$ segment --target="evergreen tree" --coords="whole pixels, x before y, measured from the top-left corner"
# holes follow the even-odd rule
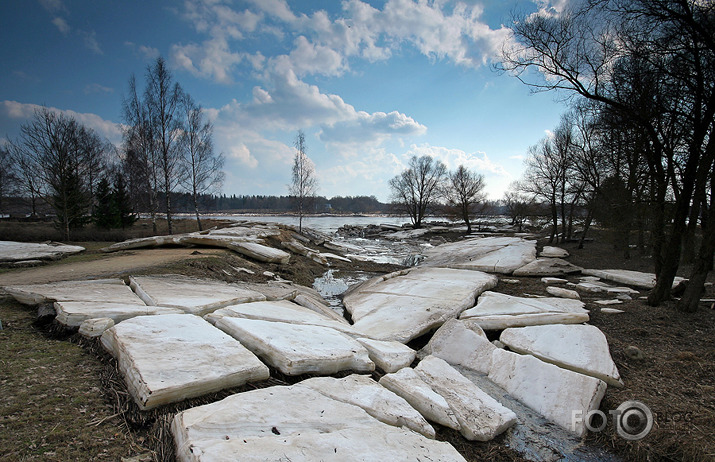
[[[123,229],[133,225],[138,218],[134,212],[131,204],[131,200],[126,188],[123,175],[119,172],[115,176],[114,188],[112,193],[113,199],[113,206],[114,220],[116,227],[120,227]]]
[[[108,229],[114,227],[116,220],[115,218],[113,194],[110,188],[109,182],[106,177],[103,177],[97,186],[96,194],[97,202],[92,218],[95,223],[99,228]]]
[[[52,196],[51,203],[57,214],[56,225],[65,233],[65,239],[70,240],[70,230],[81,228],[88,220],[86,214],[89,207],[90,200],[88,195],[84,189],[82,180],[75,168],[69,168],[63,176],[56,176],[56,182],[52,182],[52,187],[55,192]]]

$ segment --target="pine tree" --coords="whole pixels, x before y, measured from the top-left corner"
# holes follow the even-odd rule
[[[124,178],[121,173],[117,173],[115,177],[114,187],[112,195],[113,199],[114,219],[116,227],[120,227],[123,229],[133,225],[136,220],[138,219],[132,208],[131,201],[125,185]]]
[[[109,182],[106,177],[103,177],[97,186],[96,197],[97,195],[97,203],[92,217],[94,222],[99,228],[108,229],[114,227],[116,221],[113,203],[114,201],[113,194],[110,188]]]

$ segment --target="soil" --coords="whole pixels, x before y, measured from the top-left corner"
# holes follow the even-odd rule
[[[171,460],[172,452],[167,426],[173,412],[195,403],[191,402],[143,415],[133,408],[111,360],[96,345],[79,340],[79,336],[35,323],[35,312],[0,293],[0,345],[0,460],[120,460],[124,457],[142,456],[137,460]],[[636,298],[614,307],[626,311],[621,314],[604,314],[594,301],[602,296],[581,294],[591,314],[591,323],[604,331],[626,387],[609,387],[600,408],[606,415],[624,401],[637,400],[646,404],[655,414],[653,431],[641,441],[632,442],[619,438],[611,420],[604,431],[589,434],[585,444],[600,446],[626,460],[715,460],[715,350],[711,344],[715,334],[715,310],[710,302],[704,302],[696,314],[677,313],[672,302],[653,308]],[[0,285],[49,282],[61,280],[149,274],[173,273],[230,281],[264,282],[274,277],[263,275],[264,270],[308,286],[326,268],[306,258],[293,256],[290,265],[260,264],[223,249],[195,249],[173,248],[137,250],[105,254],[98,250],[109,243],[86,243],[87,252],[37,268],[0,270]],[[649,258],[634,250],[629,260],[614,252],[612,246],[595,232],[595,240],[579,250],[574,242],[560,245],[571,252],[570,262],[588,268],[618,268],[648,271],[653,266]],[[500,437],[489,443],[468,442],[452,430],[436,426],[438,439],[451,442],[467,460],[523,461],[521,456],[504,445]],[[520,278],[518,285],[501,282],[495,290],[514,295],[547,295],[539,278]],[[390,272],[398,267],[370,263],[350,264],[337,262],[331,266],[338,272]],[[625,353],[628,346],[638,347],[644,358],[634,360]],[[715,299],[712,285],[703,298]],[[277,377],[272,384],[280,384],[285,377]],[[252,274],[237,270],[241,268],[252,270]]]

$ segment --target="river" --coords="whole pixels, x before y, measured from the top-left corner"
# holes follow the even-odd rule
[[[346,224],[360,226],[387,224],[400,226],[410,222],[409,217],[389,216],[363,216],[341,215],[321,215],[319,216],[309,216],[303,218],[303,226],[323,233],[332,234],[336,232],[338,228]],[[298,226],[298,217],[294,216],[252,215],[243,214],[235,215],[228,214],[226,215],[203,215],[203,218],[216,219],[223,219],[240,221],[244,220],[253,221],[285,224]],[[434,218],[434,220],[446,220],[443,218]]]

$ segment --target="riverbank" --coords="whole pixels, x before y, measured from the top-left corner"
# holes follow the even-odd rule
[[[84,460],[89,456],[101,460],[114,460],[144,454],[150,458],[161,454],[163,425],[161,418],[139,422],[122,413],[121,388],[117,388],[116,375],[107,364],[97,358],[95,350],[77,346],[78,336],[56,338],[47,326],[33,324],[34,313],[4,297],[0,303],[0,318],[3,322],[0,341],[9,347],[0,353],[2,396],[0,415],[0,457],[33,460]],[[614,359],[626,384],[624,389],[609,388],[601,407],[606,412],[627,399],[635,399],[648,404],[658,415],[654,429],[646,439],[635,443],[620,439],[610,425],[604,432],[590,434],[588,442],[604,447],[627,460],[706,460],[715,454],[715,443],[708,429],[713,427],[715,357],[711,344],[715,328],[715,312],[705,305],[695,315],[681,315],[668,305],[657,308],[647,307],[641,300],[635,299],[618,306],[626,312],[612,316],[592,308],[591,323],[605,332]],[[134,274],[176,274],[227,281],[263,282],[278,277],[306,285],[324,274],[325,267],[308,258],[295,256],[293,265],[282,265],[256,262],[222,249],[145,249],[106,254],[99,251],[101,244],[95,243],[86,253],[31,270],[46,270],[50,275],[64,271],[69,276],[85,264],[98,264],[93,277]],[[467,442],[454,431],[437,427],[438,439],[450,441],[467,460],[523,460],[519,454],[505,447],[503,438],[487,443]],[[602,268],[605,260],[612,267],[643,269],[649,259],[636,256],[630,260],[622,260],[610,252],[609,246],[596,235],[595,240],[581,250],[567,244],[571,261],[585,267]],[[373,274],[390,272],[398,267],[358,261],[349,264],[338,260],[332,267],[332,278],[342,279],[359,272]],[[518,283],[500,283],[496,291],[514,295],[547,295],[538,277],[512,277]],[[169,261],[158,261],[158,253],[185,251]],[[419,241],[424,244],[438,238],[453,237],[445,233],[422,236]],[[644,356],[636,360],[627,354],[628,346],[636,346]],[[132,259],[140,266],[128,269],[117,264],[124,258]],[[6,270],[0,278],[23,274],[28,275],[30,270]],[[71,379],[77,367],[86,372],[80,384]],[[706,297],[713,298],[711,286]]]

